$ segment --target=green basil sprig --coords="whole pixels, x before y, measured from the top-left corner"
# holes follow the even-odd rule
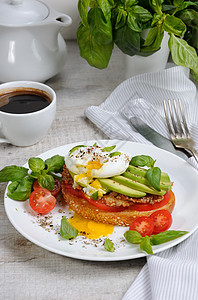
[[[38,179],[40,186],[49,190],[54,190],[54,177],[58,177],[54,174],[62,172],[62,170],[64,163],[64,156],[56,155],[46,160],[36,157],[30,158],[28,162],[29,167],[30,171],[26,168],[14,165],[3,168],[0,172],[0,182],[7,182],[11,181],[8,187],[8,191],[7,195],[12,199],[16,200],[20,200],[22,201],[28,199],[32,191],[33,182]]]
[[[68,240],[76,238],[78,235],[78,230],[70,224],[65,216],[61,219],[61,224],[60,231],[61,237],[65,239],[70,239]]]
[[[149,182],[156,190],[160,191],[160,187],[161,171],[159,167],[155,167],[154,165],[156,161],[152,158],[149,156],[145,155],[141,155],[139,156],[135,156],[131,159],[130,164],[137,167],[142,167],[147,166],[148,168],[146,175],[147,178]]]
[[[122,152],[113,152],[109,154],[109,157],[119,156],[121,153]]]
[[[112,145],[114,146],[105,147],[101,149],[103,152],[111,152],[113,150],[115,150],[113,149],[117,146],[116,145]]]
[[[111,57],[114,44],[124,53],[131,56],[136,55],[143,56],[147,56],[151,55],[160,49],[165,32],[170,36],[168,44],[174,62],[178,65],[190,68],[194,79],[198,82],[198,45],[197,41],[198,31],[198,2],[195,0],[191,1],[181,0],[118,0],[100,0],[96,1],[88,0],[78,0],[78,9],[81,20],[77,33],[77,39],[80,50],[80,55],[92,66],[102,69],[107,67]],[[145,35],[146,29],[148,34]]]
[[[106,238],[105,241],[104,246],[106,250],[110,252],[114,252],[115,251],[114,244],[110,239]]]
[[[142,237],[141,234],[136,231],[130,230],[129,230],[124,233],[125,240],[126,239],[129,243],[136,244],[140,244],[140,249],[148,254],[153,254],[153,251],[152,246],[155,245],[159,245],[175,239],[180,237],[188,233],[188,231],[183,231],[171,230],[165,231],[155,235],[148,236]]]

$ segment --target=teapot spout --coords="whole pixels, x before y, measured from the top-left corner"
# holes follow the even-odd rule
[[[59,27],[61,28],[62,27],[67,27],[71,25],[72,24],[72,20],[71,17],[65,14],[60,14],[62,15],[57,16],[55,20],[55,24]]]

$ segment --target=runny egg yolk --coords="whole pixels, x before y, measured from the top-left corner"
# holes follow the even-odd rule
[[[79,235],[81,235],[85,236],[90,239],[96,239],[107,236],[113,233],[114,226],[109,224],[97,223],[97,222],[86,219],[75,213],[73,217],[72,217],[68,220],[70,224],[74,227],[79,231]]]
[[[101,168],[102,167],[102,163],[101,165],[100,161],[89,161],[87,164],[87,168],[86,166],[87,170],[87,175],[88,177],[92,177],[91,172],[93,169],[97,169],[97,170]]]

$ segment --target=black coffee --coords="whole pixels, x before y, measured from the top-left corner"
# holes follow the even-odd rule
[[[51,99],[49,95],[45,91],[37,90],[39,89],[27,88],[23,88],[19,87],[21,88],[15,88],[9,89],[2,91],[0,91],[0,111],[8,113],[19,114],[23,114],[35,112],[41,110],[46,107],[51,103]]]

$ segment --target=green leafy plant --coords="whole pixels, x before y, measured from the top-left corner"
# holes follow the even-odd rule
[[[7,166],[0,171],[0,182],[6,182],[11,181],[8,187],[8,191],[7,195],[12,199],[22,201],[28,199],[32,191],[32,187],[34,182],[38,180],[40,186],[49,190],[53,190],[55,185],[54,181],[54,177],[58,176],[54,173],[61,173],[64,163],[64,156],[56,155],[44,161],[41,158],[35,157],[30,158],[28,162],[29,167],[30,171],[26,168],[14,165],[10,166]],[[60,177],[57,178],[61,179]]]
[[[159,50],[164,36],[164,32],[169,33],[169,39],[168,43],[174,64],[190,68],[193,78],[198,81],[198,1],[172,0],[78,0],[78,8],[81,19],[77,33],[77,38],[81,56],[92,66],[102,69],[107,67],[112,54],[114,43],[124,53],[131,56],[135,55],[148,56]],[[149,29],[144,39],[142,33]]]
[[[129,230],[124,233],[125,240],[126,239],[129,243],[136,244],[140,244],[140,249],[148,254],[153,254],[153,251],[152,246],[157,245],[158,245],[171,241],[184,235],[188,233],[187,231],[183,231],[171,230],[165,231],[155,235],[148,236],[142,237],[141,234],[136,231],[130,230]]]

